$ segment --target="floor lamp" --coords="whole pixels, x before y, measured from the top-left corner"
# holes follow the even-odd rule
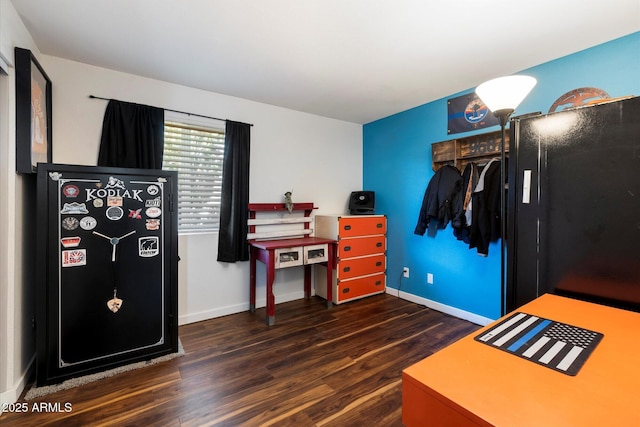
[[[477,87],[475,92],[487,107],[499,120],[501,131],[501,164],[500,177],[502,189],[500,199],[501,227],[501,273],[500,277],[501,297],[501,316],[506,315],[505,298],[505,242],[506,234],[505,189],[506,181],[505,162],[506,158],[505,153],[505,127],[510,116],[538,82],[531,76],[517,75],[493,79],[481,84]]]

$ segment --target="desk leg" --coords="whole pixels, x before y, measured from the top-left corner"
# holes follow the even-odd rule
[[[305,299],[310,299],[311,295],[311,265],[305,265],[304,268],[304,295]]]
[[[250,251],[250,312],[255,312],[256,306],[256,268],[257,250],[251,246]]]
[[[327,298],[327,308],[331,308],[333,303],[333,280],[332,276],[335,263],[334,254],[334,245],[329,243],[328,248],[328,260],[326,264],[327,272],[326,277],[327,275],[327,288],[326,292]]]
[[[275,277],[275,253],[273,250],[269,250],[268,259],[266,265],[267,274],[266,281],[266,321],[268,326],[271,326],[275,324],[275,299],[273,291],[273,284]]]

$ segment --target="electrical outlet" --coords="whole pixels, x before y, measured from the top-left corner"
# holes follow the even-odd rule
[[[408,278],[409,278],[409,269],[408,267],[404,267],[403,270],[403,277]]]
[[[434,284],[434,277],[432,273],[427,273],[427,284],[431,284],[430,285]]]

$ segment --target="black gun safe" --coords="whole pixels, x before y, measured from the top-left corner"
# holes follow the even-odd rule
[[[640,178],[640,96],[552,113],[512,120],[509,184],[509,215],[507,308],[512,310],[545,293],[553,293],[640,312]]]
[[[39,164],[37,179],[37,260],[36,287],[37,385],[57,383],[67,379],[169,354],[178,351],[177,298],[177,204],[177,173],[169,171],[46,164]]]

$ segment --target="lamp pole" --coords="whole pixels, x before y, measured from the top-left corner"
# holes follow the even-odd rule
[[[501,155],[500,178],[501,184],[500,207],[501,234],[500,293],[500,308],[501,316],[506,315],[506,264],[505,260],[506,236],[506,145],[506,132],[505,128],[509,117],[521,102],[529,93],[537,83],[534,77],[514,75],[493,79],[479,85],[476,89],[476,93],[485,104],[499,120],[501,128]]]
[[[500,181],[501,185],[500,202],[501,241],[500,252],[501,259],[500,266],[500,290],[501,304],[500,308],[502,317],[506,314],[506,275],[505,271],[506,265],[505,258],[506,240],[506,192],[507,188],[506,175],[506,124],[514,109],[501,109],[492,113],[499,119],[501,130],[501,150]]]

